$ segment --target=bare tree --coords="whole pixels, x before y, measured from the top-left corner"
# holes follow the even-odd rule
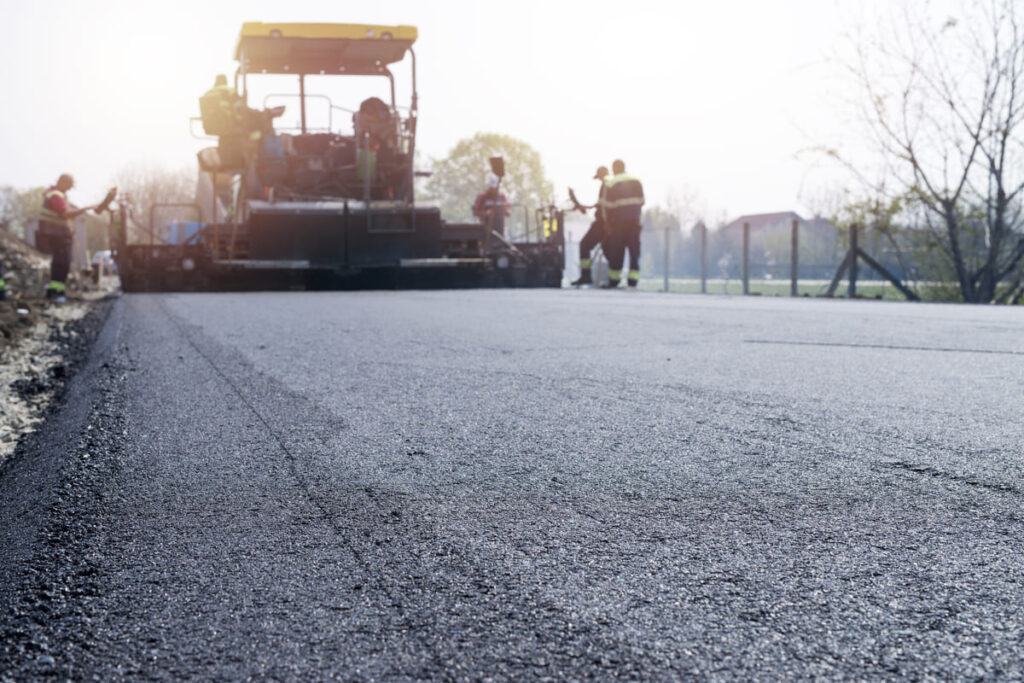
[[[8,186],[2,186],[0,190],[0,227],[24,240],[26,224],[30,221],[38,217],[42,204],[44,188],[40,187],[23,190]]]
[[[119,188],[119,201],[127,206],[130,220],[137,224],[153,230],[158,226],[149,226],[151,208],[157,204],[169,204],[174,203],[195,204],[197,181],[196,169],[188,167],[175,170],[145,163],[133,163],[124,167],[117,173],[115,181]]]
[[[1021,287],[1021,272],[1024,249],[1022,203],[1024,188],[1024,42],[1022,10],[1016,0],[978,0],[964,4],[962,16],[937,17],[931,6],[908,3],[869,39],[859,39],[852,70],[860,85],[868,127],[884,158],[884,176],[895,191],[889,195],[904,200],[908,217],[930,233],[953,270],[962,298],[969,302],[1003,302],[1014,297]]]
[[[699,224],[703,222],[705,216],[708,212],[707,204],[699,188],[688,184],[671,187],[666,197],[665,206],[668,211],[676,216],[681,229],[687,232],[692,230]]]

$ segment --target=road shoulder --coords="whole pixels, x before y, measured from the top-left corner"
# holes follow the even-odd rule
[[[40,616],[52,615],[55,601],[67,601],[71,596],[61,588],[60,567],[68,566],[75,553],[74,535],[89,531],[76,528],[76,519],[66,516],[75,506],[71,500],[87,495],[83,488],[101,460],[97,449],[117,447],[112,425],[120,418],[109,402],[116,396],[117,366],[113,359],[121,316],[114,298],[95,302],[61,344],[61,371],[50,388],[54,396],[38,429],[22,438],[13,454],[0,467],[0,603],[7,606],[0,614],[0,679],[45,673],[21,668],[28,662],[48,657],[45,639],[35,638],[32,630],[40,628]]]

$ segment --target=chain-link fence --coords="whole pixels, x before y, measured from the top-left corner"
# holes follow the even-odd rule
[[[860,243],[864,231],[854,228],[842,232],[824,220],[805,221],[795,217],[783,231],[776,220],[768,229],[741,220],[711,232],[701,222],[687,234],[674,227],[643,230],[641,241],[641,290],[739,295],[792,296],[849,296],[916,300],[917,294],[905,284],[908,274],[897,256],[875,243],[866,246]],[[579,230],[569,232],[572,238],[566,245],[566,280],[572,280],[579,271]],[[596,282],[602,282],[607,269],[598,247],[593,254],[593,274]]]

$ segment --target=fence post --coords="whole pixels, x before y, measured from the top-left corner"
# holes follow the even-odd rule
[[[706,295],[707,269],[707,226],[702,222],[700,223],[701,237],[701,258],[700,262],[701,284],[701,293]]]
[[[750,227],[748,222],[744,222],[743,226],[742,267],[742,292],[745,296],[749,294],[749,265]]]
[[[856,295],[856,290],[858,271],[858,224],[851,224],[850,245],[849,281],[848,296],[853,299]]]
[[[664,249],[664,291],[666,294],[669,290],[669,270],[670,258],[669,253],[670,239],[671,235],[668,227],[666,226],[665,230]]]
[[[798,297],[798,280],[799,258],[798,254],[799,250],[799,224],[797,219],[793,219],[791,230],[791,297]]]

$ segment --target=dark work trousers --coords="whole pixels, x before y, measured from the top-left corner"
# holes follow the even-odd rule
[[[629,250],[630,263],[629,280],[634,285],[639,273],[640,255],[640,241],[641,225],[617,225],[613,224],[604,245],[605,254],[609,264],[609,279],[615,281],[621,280],[625,256],[625,250]]]
[[[579,245],[579,255],[581,262],[590,260],[592,251],[596,246],[604,241],[605,235],[605,231],[604,224],[600,221],[594,221],[582,239]]]
[[[489,218],[490,225],[489,226],[492,231],[495,232],[504,237],[505,235],[505,216],[501,206],[497,206],[492,210],[492,214]]]
[[[40,252],[52,255],[50,278],[52,282],[66,283],[71,263],[72,247],[73,241],[70,233],[66,229],[54,228],[44,229],[42,227],[36,235],[36,245]]]

